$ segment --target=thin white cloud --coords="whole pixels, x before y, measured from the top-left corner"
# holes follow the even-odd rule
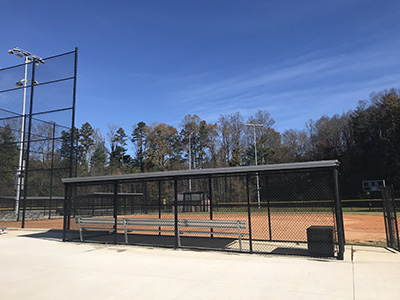
[[[193,75],[175,82],[168,97],[172,102],[173,108],[185,114],[188,110],[197,113],[200,117],[213,122],[222,114],[227,114],[239,111],[246,117],[259,109],[267,109],[278,123],[284,124],[299,123],[289,121],[300,114],[305,121],[310,118],[353,108],[360,98],[364,98],[374,90],[396,87],[399,83],[399,73],[395,71],[394,65],[397,61],[397,43],[389,43],[386,48],[372,47],[345,54],[325,55],[321,53],[315,53],[268,67],[249,68],[248,66],[222,72],[197,75]]]

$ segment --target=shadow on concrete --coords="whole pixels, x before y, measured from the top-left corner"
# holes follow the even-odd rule
[[[293,248],[283,247],[279,247],[270,252],[270,254],[283,255],[288,255],[305,256],[309,256],[309,252],[308,249]]]
[[[181,236],[181,247],[196,248],[228,250],[240,250],[238,249],[232,249],[231,245],[236,241],[236,239],[228,238],[193,237],[189,237]],[[162,247],[175,248],[176,244],[175,237],[172,235],[157,235],[135,234],[128,234],[128,244],[133,245],[155,246]],[[125,235],[119,232],[115,238],[115,233],[103,231],[97,231],[95,232],[85,232],[83,237],[85,242],[101,243],[110,244],[114,244],[116,239],[117,244],[125,244]],[[68,241],[80,242],[79,232],[68,231]]]
[[[62,241],[63,233],[63,231],[61,230],[51,229],[51,230],[35,233],[20,235],[20,237],[24,237],[41,239],[48,240],[58,241]]]
[[[236,250],[240,249],[232,249],[232,244],[235,243],[236,239],[226,238],[194,237],[181,237],[181,246],[186,248],[195,248]],[[138,245],[153,246],[173,248],[175,247],[175,237],[172,235],[155,235],[133,234],[128,234],[128,244],[133,245]],[[83,236],[84,242],[108,244],[115,244],[115,234],[108,231],[85,231]],[[21,237],[35,238],[40,239],[58,241],[62,241],[63,235],[63,230],[49,230],[46,231],[21,235]],[[68,241],[73,242],[80,242],[79,231],[69,230],[67,237]],[[117,244],[126,244],[124,234],[118,233],[116,239]]]
[[[219,250],[232,252],[240,252],[249,253],[248,240],[242,240],[243,247],[241,252],[237,239],[217,237],[212,238],[208,237],[181,236],[181,247],[191,249]],[[172,235],[157,235],[135,234],[128,234],[128,245],[137,245],[155,247],[175,248],[175,237]],[[265,254],[286,255],[305,256],[309,256],[309,252],[307,248],[297,246],[289,247],[283,247],[278,243],[268,242],[265,246],[258,249],[253,244],[253,251]],[[125,241],[125,237],[123,233],[119,233],[115,236],[114,232],[106,231],[84,231],[84,242],[106,244],[117,244],[126,245]],[[49,230],[47,231],[20,235],[24,237],[41,239],[62,242],[63,230]],[[69,230],[67,236],[67,241],[74,242],[80,242],[79,230]]]

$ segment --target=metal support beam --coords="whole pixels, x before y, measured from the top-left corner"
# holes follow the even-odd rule
[[[28,184],[29,162],[31,138],[32,124],[32,120],[34,93],[34,84],[31,84],[30,104],[29,113],[29,122],[28,131],[27,150],[26,159],[25,170],[24,191],[23,208],[23,212],[22,219],[21,228],[25,228],[25,221],[26,205],[26,201],[28,194],[28,188],[29,188]],[[33,60],[32,67],[32,74],[31,79],[32,83],[35,82],[35,60]]]
[[[178,198],[178,193],[177,180],[175,177],[174,182],[174,218],[175,224],[174,228],[175,236],[175,248],[177,248],[181,245],[179,245],[178,236],[179,235],[178,228],[178,204],[177,206]]]
[[[213,204],[212,187],[212,179],[211,175],[208,179],[209,191],[209,204],[210,216],[210,220],[213,220]],[[211,234],[211,238],[212,238],[215,236],[211,233],[213,232],[213,228],[210,228]]]
[[[250,253],[253,253],[252,242],[252,235],[251,218],[251,214],[250,197],[249,179],[249,175],[246,175],[246,184],[247,200],[248,216],[249,234],[249,249]]]
[[[117,244],[117,237],[118,223],[117,219],[118,213],[117,209],[118,207],[118,188],[119,184],[118,181],[115,181],[114,184],[114,188],[113,203],[114,213],[113,211],[114,221],[114,244]]]
[[[68,207],[68,203],[70,195],[69,192],[69,185],[67,184],[65,185],[64,200],[64,205],[63,203],[64,210],[63,215],[64,213],[63,220],[63,240],[64,242],[68,239],[66,238],[67,232],[67,215],[69,210]]]
[[[343,216],[341,202],[339,192],[339,187],[338,172],[337,168],[333,168],[334,190],[335,212],[337,228],[338,240],[339,248],[338,257],[336,257],[340,260],[344,260],[344,251],[345,237],[344,233]]]
[[[267,203],[268,222],[269,234],[269,240],[272,241],[272,237],[271,220],[270,203],[270,201],[268,193],[268,177],[269,176],[265,175],[265,191]]]

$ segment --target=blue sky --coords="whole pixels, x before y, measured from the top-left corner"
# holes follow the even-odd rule
[[[130,134],[132,125],[141,121],[148,123],[163,122],[177,127],[186,114],[196,114],[210,123],[216,122],[219,116],[240,111],[246,119],[260,109],[267,109],[275,121],[274,128],[280,132],[292,128],[302,129],[306,121],[345,112],[356,107],[359,100],[368,99],[371,92],[400,87],[400,1],[237,1],[233,0],[185,1],[69,1],[0,1],[0,66],[4,67],[21,63],[16,57],[7,54],[7,50],[17,46],[44,57],[79,49],[76,123],[78,127],[87,121],[106,135],[109,123],[121,126]]]

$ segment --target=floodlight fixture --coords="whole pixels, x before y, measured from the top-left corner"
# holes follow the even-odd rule
[[[261,127],[265,127],[264,126],[263,124],[257,124],[249,123],[244,124],[247,126]]]
[[[35,61],[36,66],[37,65],[41,63],[44,64],[45,62],[43,59],[36,55],[35,55],[28,51],[22,49],[18,47],[8,50],[9,55],[10,54],[15,54],[16,56],[21,58],[25,56],[25,63],[29,63],[33,61]]]
[[[23,79],[21,80],[17,82],[16,82],[15,86],[19,88],[23,87],[24,86],[23,82],[25,81]]]

